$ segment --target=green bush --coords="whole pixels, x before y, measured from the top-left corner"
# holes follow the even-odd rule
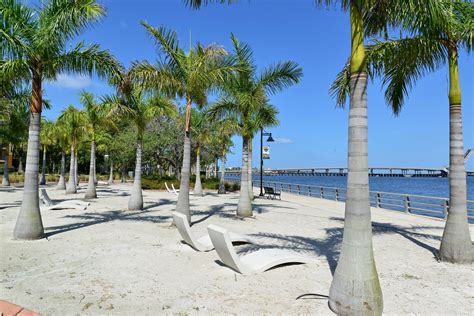
[[[142,179],[142,188],[145,190],[166,190],[165,182],[167,183],[169,188],[171,188],[172,183],[177,190],[180,185],[180,181],[174,177],[166,176],[161,177],[158,175],[151,175],[149,176],[144,176]],[[211,178],[207,179],[205,178],[201,178],[201,181],[203,189],[212,190],[218,191],[219,186],[219,178]],[[231,183],[225,183],[226,191],[232,192],[240,190],[240,185]],[[191,189],[193,188],[195,181],[195,176],[191,176],[190,179]]]

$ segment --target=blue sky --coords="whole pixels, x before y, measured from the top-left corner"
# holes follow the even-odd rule
[[[204,44],[218,43],[230,48],[230,32],[235,33],[238,38],[252,46],[257,64],[261,68],[278,61],[293,60],[303,66],[304,74],[302,82],[272,97],[270,102],[279,108],[281,125],[270,130],[277,141],[271,144],[271,159],[265,161],[265,166],[275,168],[304,167],[341,167],[346,165],[347,141],[347,109],[337,109],[328,93],[328,88],[337,73],[346,61],[350,48],[349,17],[337,7],[326,9],[316,7],[311,0],[266,0],[242,1],[234,6],[220,5],[210,5],[198,11],[189,10],[180,0],[103,0],[108,12],[107,17],[79,37],[89,43],[98,43],[109,50],[123,63],[128,66],[131,61],[147,59],[151,62],[157,58],[157,49],[138,21],[144,20],[154,26],[163,25],[178,32],[182,47],[189,47],[190,32],[193,44],[198,41]],[[420,80],[411,93],[400,116],[394,118],[384,101],[379,82],[371,83],[368,88],[369,122],[369,165],[374,166],[413,167],[440,167],[448,164],[448,84],[447,71],[445,67]],[[56,118],[60,111],[70,104],[79,106],[78,93],[84,89],[100,95],[111,91],[106,82],[86,77],[62,75],[57,82],[45,84],[46,97],[52,101],[54,109],[43,112],[48,118]],[[463,95],[463,115],[465,148],[474,147],[474,71],[473,57],[461,50],[460,57],[460,77]],[[240,166],[241,140],[235,137],[234,154],[229,156],[228,166]],[[254,166],[258,166],[259,136],[254,141]],[[474,158],[467,165],[469,170],[474,170]]]

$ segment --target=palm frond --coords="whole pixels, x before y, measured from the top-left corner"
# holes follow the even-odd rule
[[[331,97],[336,99],[336,106],[343,108],[345,105],[348,97],[350,93],[350,79],[351,75],[350,68],[350,64],[346,63],[342,70],[338,73],[334,81],[331,85],[329,91]]]
[[[267,93],[274,94],[299,82],[303,74],[302,68],[296,63],[291,61],[285,61],[287,62],[282,62],[264,69],[261,75],[257,80],[257,85],[263,87]]]

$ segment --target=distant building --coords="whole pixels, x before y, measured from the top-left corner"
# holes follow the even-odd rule
[[[1,145],[0,158],[0,164],[3,166],[5,162],[4,160],[5,154],[5,152],[8,152],[8,166],[11,167],[12,167],[13,159],[13,154],[11,150],[11,146],[8,144],[3,144]]]

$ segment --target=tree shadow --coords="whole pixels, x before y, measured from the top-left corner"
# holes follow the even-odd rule
[[[132,212],[124,211],[109,211],[101,213],[90,212],[78,215],[67,215],[62,218],[70,218],[82,220],[81,222],[49,227],[45,228],[45,231],[50,231],[45,233],[46,238],[62,233],[99,224],[101,224],[113,221],[131,221],[138,222],[161,223],[169,222],[171,220],[171,216],[155,215],[150,214],[158,210],[145,210],[143,211]]]
[[[150,204],[144,207],[143,208],[144,211],[147,210],[164,205],[176,204],[176,201],[171,200],[167,199],[160,199],[160,201],[158,202],[144,202],[144,204]]]

